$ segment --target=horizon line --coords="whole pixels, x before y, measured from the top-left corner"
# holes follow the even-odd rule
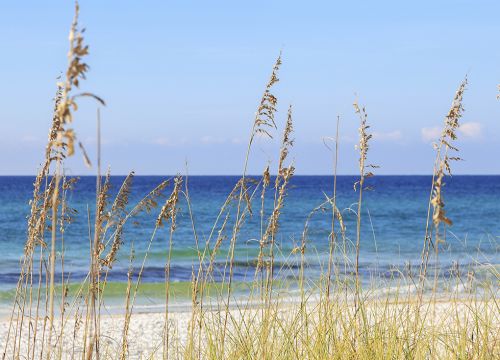
[[[241,177],[243,174],[188,174],[188,175],[180,173],[174,174],[139,174],[135,173],[134,177],[174,177],[179,174],[183,176],[192,177],[196,176],[201,177]],[[500,174],[490,173],[480,173],[476,174],[466,173],[459,173],[455,174],[447,175],[448,177],[459,176],[500,176]],[[375,174],[374,177],[389,176],[432,176],[432,173],[427,174],[419,173],[413,174]],[[0,177],[34,177],[38,174],[0,174]],[[295,174],[294,177],[303,176],[308,176],[312,177],[317,176],[329,176],[334,177],[334,174],[329,173],[325,174]],[[96,174],[69,174],[66,176],[75,177],[96,177]],[[347,176],[351,177],[360,176],[360,174],[337,174],[337,176]],[[263,174],[247,174],[244,176],[255,177],[259,177]],[[124,173],[120,174],[112,174],[111,177],[116,176],[126,176],[130,173]],[[101,174],[102,178],[107,175]],[[271,176],[276,176],[276,174],[271,174]]]

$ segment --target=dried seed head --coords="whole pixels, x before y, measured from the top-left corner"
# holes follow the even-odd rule
[[[269,165],[268,165],[265,170],[263,174],[263,187],[265,188],[269,186],[270,182],[270,172]]]
[[[433,193],[431,203],[433,207],[433,223],[437,229],[441,223],[445,223],[447,225],[452,225],[452,221],[446,217],[444,209],[444,202],[442,196],[443,179],[444,173],[443,171],[440,171],[434,183]]]
[[[110,219],[111,225],[112,225],[120,220],[118,219],[126,215],[126,207],[129,201],[129,197],[131,192],[132,185],[135,174],[132,170],[127,176],[123,182],[116,196],[111,208],[110,214]]]
[[[74,150],[75,134],[73,130],[67,127],[73,120],[72,111],[77,111],[78,107],[76,99],[81,96],[91,96],[103,105],[105,105],[103,100],[96,96],[90,93],[83,93],[75,95],[71,95],[73,88],[79,88],[80,80],[86,78],[86,73],[89,67],[82,59],[88,54],[88,46],[84,44],[83,31],[78,29],[78,23],[79,7],[78,2],[75,2],[75,15],[70,30],[69,38],[70,46],[68,54],[68,67],[66,71],[64,82],[57,83],[61,91],[60,101],[57,101],[55,115],[58,123],[57,136],[51,136],[53,143],[60,153],[66,151],[66,156],[70,156],[74,154]]]
[[[294,173],[295,169],[293,164],[282,170],[282,180],[279,187],[278,194],[273,211],[271,215],[265,232],[261,240],[261,247],[265,245],[273,242],[278,229],[278,223],[282,208],[284,204],[284,200],[286,196],[287,186]]]
[[[117,254],[123,242],[123,229],[126,219],[126,213],[125,209],[128,202],[134,175],[133,170],[125,179],[116,197],[111,209],[106,228],[116,225],[116,229],[113,235],[113,240],[110,249],[105,258],[101,260],[102,265],[106,266],[111,269],[113,264],[116,260]]]
[[[94,250],[97,258],[101,258],[101,255],[104,250],[105,246],[102,239],[104,232],[104,225],[109,219],[109,214],[106,209],[108,203],[109,193],[111,187],[110,178],[110,169],[108,168],[105,179],[104,184],[100,187],[96,203],[96,212],[95,233],[95,237],[97,240],[97,245]]]
[[[463,98],[464,93],[467,85],[467,76],[459,86],[455,94],[452,104],[448,113],[445,118],[445,125],[441,137],[440,141],[446,145],[453,150],[458,150],[449,144],[449,143],[457,138],[456,131],[459,127],[459,121],[462,116],[464,109],[462,104]]]
[[[109,215],[106,211],[107,206],[109,197],[109,191],[111,187],[110,178],[110,171],[109,167],[106,173],[104,184],[99,190],[97,201],[97,206],[96,211],[98,219],[101,222],[107,219]]]
[[[156,226],[160,227],[163,226],[163,220],[169,220],[171,224],[171,231],[174,231],[176,227],[176,217],[178,210],[177,205],[179,197],[179,194],[182,182],[182,178],[179,174],[174,181],[174,187],[170,196],[165,203],[161,210],[156,222]]]
[[[116,260],[116,257],[120,248],[123,243],[123,227],[124,223],[123,222],[118,224],[115,232],[113,237],[113,241],[110,249],[108,253],[105,257],[105,258],[101,260],[101,264],[111,269],[113,265]]]
[[[286,124],[284,129],[281,147],[278,168],[278,175],[279,175],[276,179],[276,187],[279,181],[279,176],[283,176],[282,171],[283,173],[283,165],[288,155],[290,149],[293,145],[294,141],[290,136],[293,131],[292,112],[292,107],[290,104],[288,111]]]
[[[437,148],[437,165],[434,176],[434,180],[432,192],[431,203],[433,210],[432,218],[436,232],[436,242],[440,242],[439,231],[439,226],[443,223],[447,225],[452,225],[452,221],[445,215],[444,206],[445,206],[442,194],[442,189],[444,185],[443,181],[445,173],[451,174],[450,161],[462,160],[456,156],[449,156],[449,151],[460,151],[451,143],[457,138],[456,131],[459,126],[459,121],[464,110],[462,105],[463,97],[467,83],[467,76],[459,86],[454,97],[451,108],[445,118],[444,128]]]
[[[169,183],[169,179],[162,182],[142,199],[134,208],[130,213],[130,216],[134,216],[138,214],[143,211],[149,213],[158,206],[157,199],[164,197],[163,193],[165,189]]]
[[[273,85],[279,81],[278,74],[279,68],[282,63],[281,58],[281,52],[276,61],[269,81],[267,84],[255,117],[255,119],[251,139],[257,134],[261,134],[272,138],[272,137],[266,128],[276,128],[274,117],[276,111],[277,99],[271,92]]]
[[[359,135],[359,140],[358,144],[355,148],[359,151],[359,160],[360,180],[354,183],[354,189],[356,192],[358,184],[362,187],[365,179],[374,176],[373,172],[365,170],[368,168],[378,168],[377,165],[370,164],[366,164],[368,149],[369,151],[369,142],[372,137],[372,135],[368,133],[369,125],[367,125],[367,115],[365,107],[360,108],[356,99],[353,105],[356,114],[358,114],[360,120]]]

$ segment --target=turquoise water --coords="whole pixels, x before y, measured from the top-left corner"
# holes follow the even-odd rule
[[[405,268],[406,264],[418,265],[423,242],[431,176],[377,176],[369,180],[373,190],[365,193],[364,199],[360,262],[361,270],[365,278],[372,276],[390,276],[395,268]],[[500,176],[455,176],[447,179],[444,193],[447,215],[455,222],[447,231],[446,242],[442,247],[439,261],[445,272],[457,264],[464,269],[477,262],[499,264],[500,206]],[[33,177],[0,177],[0,250],[2,257],[0,264],[0,289],[7,290],[15,286],[18,276],[19,262],[26,236],[26,225]],[[283,276],[294,276],[299,255],[291,255],[292,249],[300,242],[306,219],[311,211],[325,200],[325,194],[332,194],[333,178],[328,176],[295,176],[292,181],[279,222],[277,268],[283,268],[284,262],[289,265]],[[69,205],[78,212],[65,232],[65,271],[73,281],[81,280],[87,273],[89,261],[89,249],[87,211],[88,205],[92,216],[95,202],[95,177],[81,177],[68,197]],[[205,243],[221,206],[239,178],[231,176],[191,176],[189,180],[189,192],[196,229],[200,243]],[[192,226],[185,199],[181,199],[177,230],[174,235],[171,277],[174,281],[189,281],[197,261]],[[117,261],[109,275],[109,281],[125,282],[131,243],[135,250],[135,268],[139,267],[154,226],[159,207],[150,214],[141,214],[136,220],[140,225],[130,223],[124,230],[124,243]],[[237,240],[235,278],[239,281],[248,280],[253,274],[252,266],[257,254],[260,229],[260,192],[253,203],[254,214],[244,224]],[[331,225],[331,211],[319,212],[312,217],[308,228],[307,277],[316,277],[328,254],[328,236]],[[350,242],[355,240],[355,215],[357,195],[353,188],[356,176],[339,176],[337,187],[337,206],[342,210]],[[143,281],[148,282],[163,282],[168,238],[168,228],[162,228],[157,234],[147,261]],[[153,176],[135,177],[130,198],[129,209],[166,177]],[[124,177],[116,176],[111,178],[113,195],[117,192]],[[270,215],[273,193],[271,189],[268,193],[266,216]],[[216,276],[222,277],[224,257],[217,262]],[[223,252],[228,249],[229,238],[222,242]]]

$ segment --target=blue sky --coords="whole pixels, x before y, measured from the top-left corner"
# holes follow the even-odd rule
[[[102,110],[103,162],[110,165],[113,174],[123,174],[133,169],[139,174],[171,174],[184,171],[186,161],[191,174],[241,174],[247,140],[255,111],[276,56],[283,50],[283,64],[275,91],[279,100],[278,123],[283,125],[289,103],[294,105],[296,146],[291,154],[299,174],[327,174],[331,172],[332,154],[324,145],[323,138],[334,136],[336,115],[341,115],[340,173],[353,174],[358,170],[355,150],[358,122],[352,107],[356,94],[367,109],[374,136],[369,159],[380,166],[378,174],[424,174],[432,172],[433,152],[431,144],[449,108],[455,90],[466,74],[470,77],[464,103],[466,111],[457,144],[465,161],[455,165],[455,172],[465,174],[500,174],[500,164],[494,155],[500,153],[500,101],[496,100],[497,86],[500,82],[500,1],[355,1],[88,1],[82,0],[80,22],[86,29],[86,40],[90,47],[88,80],[81,87],[104,98],[109,106]],[[50,121],[56,77],[65,69],[68,31],[74,6],[71,1],[15,1],[0,4],[0,135],[0,174],[33,174],[40,163]],[[90,155],[95,156],[95,103],[83,99],[74,124],[77,134],[86,146]],[[268,160],[276,163],[277,143],[260,139],[255,144],[249,167],[249,173],[261,173]],[[75,174],[92,174],[96,169],[86,169],[79,155],[68,160],[68,172]]]

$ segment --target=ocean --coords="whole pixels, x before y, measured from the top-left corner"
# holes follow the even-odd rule
[[[369,179],[370,190],[365,192],[363,198],[360,256],[360,269],[365,281],[374,275],[388,277],[409,266],[419,266],[425,231],[431,176],[376,176]],[[440,245],[439,265],[445,270],[460,267],[465,269],[486,263],[499,264],[500,206],[500,176],[455,176],[447,178],[443,191],[446,214],[454,223],[447,228],[445,243]],[[180,199],[177,229],[174,234],[171,267],[171,280],[177,282],[190,281],[198,260],[193,233],[193,218],[199,244],[205,244],[222,205],[239,178],[235,176],[189,176],[188,184],[192,218],[184,196]],[[291,182],[279,220],[279,227],[276,239],[276,266],[281,269],[283,276],[292,276],[297,268],[299,254],[294,249],[300,244],[308,214],[333,193],[333,176],[295,176]],[[15,288],[19,273],[19,265],[26,237],[26,225],[34,178],[27,176],[2,176],[0,182],[0,291],[8,291]],[[89,265],[89,236],[88,213],[93,224],[95,201],[95,177],[80,177],[68,198],[68,205],[76,211],[64,234],[65,272],[71,281],[77,282],[86,276]],[[125,227],[122,246],[117,260],[107,279],[112,282],[126,282],[129,258],[132,243],[134,250],[134,268],[139,268],[154,228],[157,215],[165,198],[159,200],[159,206],[150,213],[143,213]],[[248,280],[257,256],[261,227],[259,189],[252,204],[253,214],[247,218],[237,239],[235,257],[235,279],[241,281]],[[314,212],[307,225],[306,276],[311,279],[319,276],[328,256],[328,239],[331,228],[331,209]],[[353,243],[356,238],[356,205],[358,193],[354,191],[355,176],[339,176],[337,182],[337,207],[341,210],[346,228],[346,248],[349,254],[347,261],[353,261]],[[170,229],[166,226],[157,232],[146,262],[143,281],[147,283],[163,282]],[[129,203],[129,209],[163,180],[172,177],[148,176],[135,176]],[[111,200],[119,188],[124,176],[111,176]],[[274,191],[271,187],[266,198],[265,219],[271,214]],[[222,241],[221,254],[227,254],[232,224],[226,238]],[[219,270],[214,273],[222,274],[225,257],[221,256],[216,264]],[[346,258],[337,253],[337,263],[345,262]],[[227,221],[234,220],[234,212]],[[166,189],[167,197],[172,186]]]

